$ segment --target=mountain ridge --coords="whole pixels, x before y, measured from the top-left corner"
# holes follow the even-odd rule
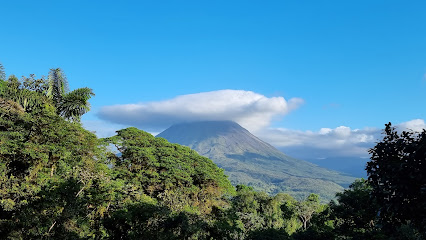
[[[195,150],[201,155],[205,156],[213,160],[219,167],[223,168],[233,184],[243,184],[251,186],[258,190],[262,190],[268,193],[273,194],[280,192],[286,192],[291,194],[298,198],[302,198],[311,192],[317,193],[324,199],[328,200],[334,198],[334,194],[350,184],[355,178],[343,175],[335,171],[329,170],[303,160],[296,159],[286,155],[271,145],[263,141],[236,123],[231,121],[201,121],[176,124],[157,135],[157,137],[162,137],[171,142],[187,146]]]

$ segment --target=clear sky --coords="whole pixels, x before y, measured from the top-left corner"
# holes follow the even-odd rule
[[[261,137],[277,146],[299,146],[316,144],[317,148],[335,152],[334,147],[344,143],[347,155],[361,156],[360,151],[365,151],[365,145],[377,141],[377,133],[389,121],[396,124],[422,127],[426,118],[426,1],[420,1],[246,1],[15,1],[1,1],[0,61],[6,69],[6,74],[27,75],[34,73],[38,76],[47,75],[50,68],[60,67],[66,72],[71,89],[88,86],[97,94],[91,101],[92,111],[84,116],[83,121],[88,128],[96,130],[101,136],[117,128],[114,124],[135,125],[145,130],[156,132],[179,120],[229,118],[258,133]],[[325,140],[329,145],[323,146]]]

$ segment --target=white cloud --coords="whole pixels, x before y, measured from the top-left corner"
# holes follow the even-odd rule
[[[426,129],[426,124],[424,120],[422,119],[415,119],[410,121],[402,123],[398,125],[397,124],[397,129],[401,131],[411,131],[420,132],[424,130],[422,129]]]
[[[276,147],[283,149],[291,149],[293,152],[296,149],[303,151],[303,157],[318,158],[342,156],[350,156],[363,157],[367,156],[366,149],[380,137],[380,129],[355,129],[353,130],[345,126],[340,126],[334,129],[328,128],[321,128],[318,132],[308,131],[301,131],[286,129],[268,129],[258,132],[259,137]]]
[[[353,129],[346,126],[340,126],[333,129],[329,128],[322,128],[318,131],[302,131],[279,128],[274,128],[264,129],[256,133],[260,138],[278,148],[291,153],[300,158],[312,159],[342,157],[354,157],[369,158],[368,149],[372,147],[383,138],[382,134],[382,129],[375,128]],[[398,131],[404,130],[421,131],[426,128],[426,122],[422,119],[415,119],[410,121],[405,122],[395,125]]]
[[[220,90],[218,91],[206,92],[179,96],[169,100],[154,102],[108,106],[102,108],[98,114],[99,118],[115,123],[136,126],[142,129],[150,131],[160,131],[176,123],[209,120],[233,120],[249,130],[254,131],[267,127],[273,119],[284,115],[303,104],[303,100],[299,98],[293,98],[287,101],[282,97],[273,97],[269,98],[255,92],[240,90]]]
[[[210,92],[182,95],[168,100],[153,102],[108,106],[102,108],[98,115],[102,119],[113,123],[85,123],[89,129],[97,131],[99,136],[113,135],[120,126],[135,126],[146,131],[157,133],[176,123],[212,120],[230,120],[235,121],[267,142],[284,151],[293,153],[296,157],[314,159],[336,157],[349,157],[368,158],[368,149],[374,146],[376,142],[382,139],[382,129],[376,128],[352,129],[346,125],[333,128],[322,128],[316,131],[302,131],[280,128],[268,128],[271,122],[297,108],[304,103],[303,99],[293,98],[287,101],[282,97],[268,97],[254,92],[241,90],[220,90]],[[399,131],[404,130],[420,131],[426,127],[426,123],[422,118],[409,121],[394,125]]]
[[[345,126],[340,126],[330,132],[332,133],[333,131],[336,136],[337,137],[341,139],[345,139],[349,138],[352,132],[350,128]]]

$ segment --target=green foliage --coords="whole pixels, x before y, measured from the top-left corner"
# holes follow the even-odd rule
[[[379,231],[377,225],[376,217],[379,211],[379,207],[375,200],[371,195],[372,189],[366,180],[360,179],[354,182],[351,186],[342,193],[338,193],[337,196],[338,203],[332,202],[330,204],[332,215],[335,221],[335,230],[338,234],[350,237],[356,239],[366,239],[370,238]]]
[[[74,90],[63,96],[61,103],[58,107],[58,113],[66,119],[70,119],[74,121],[79,121],[80,117],[86,113],[90,110],[90,105],[88,101],[94,94],[90,88],[84,87],[86,88],[81,88]]]
[[[6,100],[10,100],[15,102],[18,104],[27,112],[41,111],[44,108],[52,104],[45,95],[46,81],[42,78],[36,79],[34,75],[30,75],[30,77],[26,78],[24,77],[21,82],[14,75],[10,75],[7,81],[0,81],[0,97]]]
[[[42,79],[36,79],[34,75],[23,79],[21,83],[15,76],[11,75],[7,82],[1,81],[0,100],[0,236],[14,239],[37,239],[49,237],[59,239],[69,239],[88,238],[96,235],[101,236],[100,231],[96,226],[107,204],[108,197],[102,192],[106,192],[111,182],[106,174],[111,170],[102,161],[104,153],[95,135],[83,129],[79,124],[68,122],[56,114],[52,103],[46,96],[46,82]]]
[[[52,99],[55,104],[57,107],[61,105],[62,99],[64,96],[69,90],[68,82],[66,77],[61,68],[55,68],[50,70],[48,77],[48,83],[47,96],[51,99]]]
[[[135,128],[129,128],[118,131],[116,136],[104,139],[106,143],[114,144],[120,153],[120,155],[110,155],[109,159],[118,173],[118,177],[122,179],[129,184],[133,184],[137,191],[140,191],[149,196],[159,200],[166,206],[170,208],[174,211],[179,211],[192,208],[203,213],[210,213],[212,205],[223,204],[222,196],[225,194],[232,194],[233,188],[221,169],[216,166],[212,161],[199,155],[194,151],[186,147],[181,146],[177,144],[172,144],[161,138],[155,138],[150,134]]]
[[[384,131],[385,135],[382,141],[378,143],[374,148],[370,149],[371,160],[367,165],[368,180],[372,188],[372,194],[381,208],[379,217],[383,225],[390,231],[404,224],[411,225],[424,233],[426,238],[426,166],[425,161],[426,157],[426,130],[420,133],[408,132],[404,131],[400,134],[388,123]]]
[[[77,89],[69,92],[68,82],[66,76],[60,68],[50,69],[48,80],[46,96],[53,101],[57,114],[62,116],[66,119],[74,121],[80,121],[80,117],[84,114],[90,110],[90,105],[88,101],[94,94],[92,89],[86,87]]]
[[[303,225],[303,229],[306,230],[310,221],[314,215],[318,213],[322,210],[322,206],[320,204],[319,196],[316,194],[311,194],[303,201],[298,202],[295,206],[295,210],[296,214]]]
[[[302,221],[304,215],[308,214],[300,210],[301,206],[308,206],[314,209],[314,213],[310,213],[311,218],[320,212],[325,206],[319,203],[318,195],[312,194],[304,202],[299,202],[287,194],[281,193],[273,197],[261,192],[254,191],[253,188],[242,185],[237,185],[237,195],[231,200],[232,206],[228,212],[228,217],[231,221],[235,231],[233,235],[234,239],[260,239],[264,233],[266,238],[287,239],[299,229],[303,228],[304,224]],[[309,227],[306,221],[305,228]]]
[[[7,80],[6,79],[6,76],[4,68],[4,67],[0,62],[0,82],[3,81]]]
[[[86,87],[73,90],[69,93],[67,80],[62,70],[58,68],[50,70],[48,80],[41,78],[37,79],[33,74],[28,77],[23,77],[20,82],[14,75],[10,75],[7,81],[0,80],[0,97],[7,100],[12,100],[21,106],[26,112],[41,111],[42,108],[55,108],[56,113],[66,119],[73,121],[78,122],[83,114],[87,113],[90,109],[89,99],[94,95],[92,89]]]
[[[251,232],[247,238],[249,240],[285,240],[290,239],[290,237],[288,233],[285,230],[281,229],[273,229],[269,228],[271,229],[263,229],[256,231]]]
[[[174,213],[166,207],[156,204],[151,201],[146,202],[140,201],[137,203],[125,206],[121,209],[114,212],[104,221],[104,225],[111,239],[208,239],[209,232],[208,229],[208,224],[199,215],[191,213],[185,212]]]
[[[318,210],[312,217],[309,222],[309,227],[306,229],[301,228],[294,234],[292,236],[293,239],[316,239],[320,240],[325,239],[335,239],[337,238],[334,232],[334,227],[333,222],[330,217],[331,211],[330,207],[327,205],[322,205],[319,212]]]
[[[289,194],[279,193],[274,196],[255,191],[253,187],[239,185],[234,189],[222,170],[209,159],[201,156],[189,148],[174,144],[135,128],[128,128],[117,131],[117,135],[106,139],[99,139],[92,133],[82,128],[77,119],[88,110],[88,100],[93,94],[90,88],[81,88],[68,93],[66,79],[61,70],[52,69],[49,82],[31,75],[19,81],[13,74],[6,80],[0,79],[0,238],[5,239],[283,239],[410,239],[417,240],[425,238],[425,180],[426,130],[418,134],[407,132],[397,133],[390,124],[386,125],[384,140],[371,149],[372,157],[367,167],[369,180],[358,179],[346,190],[336,195],[337,200],[325,206],[317,194],[311,194],[301,201],[297,201]],[[114,144],[120,154],[107,150]]]
[[[48,85],[46,79],[45,81],[44,77],[37,79],[35,75],[31,73],[29,77],[23,77],[21,80],[23,87],[28,90],[37,92],[42,94],[45,95],[47,94],[47,89]]]
[[[110,170],[102,161],[102,149],[98,147],[98,140],[93,134],[83,129],[79,124],[67,122],[53,111],[48,109],[43,109],[38,112],[32,113],[20,111],[14,112],[1,107],[0,112],[1,117],[0,122],[0,187],[0,228],[3,236],[14,238],[34,239],[48,237],[60,239],[75,239],[79,237],[90,236],[96,233],[96,220],[100,216],[108,198],[99,197],[110,182],[105,174]]]

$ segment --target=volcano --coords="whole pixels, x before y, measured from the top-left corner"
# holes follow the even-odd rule
[[[201,155],[209,158],[220,167],[224,169],[233,185],[241,184],[252,186],[255,190],[264,191],[270,194],[275,194],[279,192],[289,193],[297,199],[303,199],[311,193],[315,193],[320,195],[323,201],[327,201],[335,197],[335,193],[341,191],[356,179],[338,172],[323,168],[311,163],[288,156],[274,147],[258,138],[235,122],[229,121],[203,121],[178,124],[174,125],[157,135],[171,142],[187,146],[196,151]]]

